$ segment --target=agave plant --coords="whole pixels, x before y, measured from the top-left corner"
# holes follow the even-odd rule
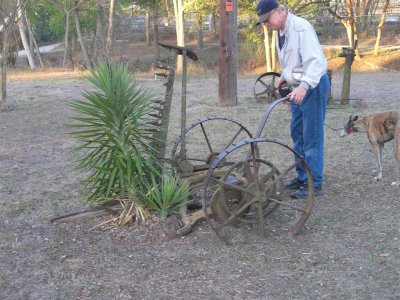
[[[166,220],[169,215],[174,213],[178,213],[179,208],[184,205],[188,203],[188,198],[190,194],[190,190],[189,185],[185,182],[181,182],[178,178],[174,177],[170,177],[167,175],[163,175],[159,184],[153,177],[152,186],[149,190],[149,192],[145,198],[145,202],[150,208],[155,210],[160,216],[161,220]]]
[[[87,177],[82,181],[87,201],[99,203],[117,199],[123,204],[123,220],[129,220],[133,214],[142,218],[147,214],[141,200],[147,191],[152,174],[159,177],[161,173],[161,166],[155,155],[155,151],[151,147],[154,139],[152,133],[156,129],[151,121],[152,105],[150,93],[139,87],[135,79],[125,66],[118,64],[109,65],[103,61],[87,78],[96,88],[92,91],[83,91],[83,100],[75,100],[70,103],[70,107],[78,114],[71,118],[75,121],[68,126],[73,129],[71,133],[80,143],[73,151],[79,154],[77,168],[86,173]]]

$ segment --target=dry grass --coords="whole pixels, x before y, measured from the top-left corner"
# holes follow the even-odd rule
[[[371,72],[387,70],[388,71],[400,71],[400,51],[397,50],[392,52],[382,52],[375,56],[369,51],[365,53],[361,52],[361,59],[356,57],[353,63],[352,67],[352,71],[359,72]],[[328,60],[328,67],[334,71],[338,71],[342,70],[345,60],[343,57],[338,57],[338,53],[342,50],[340,49],[333,49],[325,51],[326,56]]]
[[[371,172],[376,166],[365,133],[359,133],[340,140],[335,130],[326,129],[326,194],[317,200],[310,219],[301,235],[293,239],[286,234],[285,213],[279,209],[269,220],[263,235],[254,227],[242,224],[228,228],[234,239],[232,247],[221,243],[207,223],[198,224],[189,236],[171,241],[165,239],[163,224],[151,215],[146,224],[116,228],[106,225],[89,230],[109,219],[93,219],[70,223],[49,224],[48,220],[58,214],[83,206],[79,181],[83,176],[74,169],[74,159],[69,152],[75,145],[65,126],[72,114],[67,105],[70,100],[78,98],[89,85],[80,72],[50,69],[42,71],[14,71],[9,72],[8,101],[16,109],[1,113],[0,122],[0,229],[0,299],[396,299],[400,298],[399,190],[389,185],[396,175],[390,143],[384,152],[384,176],[382,182],[374,182]],[[253,74],[237,78],[239,105],[234,107],[217,106],[218,80],[215,67],[206,77],[193,73],[208,70],[192,66],[189,73],[187,91],[187,122],[191,123],[204,116],[225,116],[240,122],[254,133],[266,106],[253,100],[253,88],[256,76],[264,71],[254,67]],[[398,92],[392,87],[398,84],[399,72],[368,72],[355,61],[350,98],[361,98],[370,106],[367,110],[333,104],[327,111],[326,124],[335,129],[341,128],[351,114],[363,115],[384,110],[400,110]],[[282,107],[275,110],[268,121],[265,135],[287,144],[291,144],[288,127],[290,113]],[[170,149],[180,130],[180,109],[181,81],[178,75],[175,83],[168,142]],[[162,98],[166,87],[147,72],[138,74],[141,84]],[[339,66],[343,59],[330,59],[331,66],[338,66],[333,75],[333,99],[340,95],[342,74]],[[223,142],[234,127],[226,124],[212,127],[213,140]],[[397,53],[386,57],[368,58],[370,62],[386,67],[399,61]],[[128,49],[131,53],[144,54],[151,49],[143,45]],[[193,138],[192,150],[200,152],[201,139]],[[272,153],[270,160],[279,162],[279,153]],[[153,62],[148,56],[142,64],[148,66]],[[283,158],[290,162],[293,158],[287,155]]]
[[[285,210],[279,209],[267,221],[264,235],[257,228],[243,224],[227,228],[235,243],[230,247],[220,241],[207,223],[197,224],[190,236],[170,241],[165,240],[163,224],[151,216],[146,224],[116,228],[108,223],[90,230],[108,219],[84,219],[71,223],[48,224],[48,220],[58,214],[84,206],[79,183],[82,176],[74,168],[74,159],[68,152],[75,146],[65,127],[72,113],[67,106],[69,100],[80,97],[81,92],[89,87],[88,81],[70,76],[64,79],[56,74],[57,81],[52,78],[36,80],[31,76],[26,80],[12,80],[9,85],[9,103],[15,106],[14,110],[1,113],[0,176],[0,253],[0,299],[320,299],[396,299],[400,297],[399,276],[400,263],[398,213],[399,209],[399,190],[389,185],[396,175],[394,167],[395,161],[389,143],[384,152],[384,176],[382,182],[374,182],[371,172],[375,167],[374,158],[364,132],[341,140],[335,131],[326,128],[326,194],[317,200],[310,219],[301,235],[293,239],[286,234],[287,225]],[[265,107],[252,99],[252,90],[256,76],[239,76],[238,85],[239,106],[222,108],[217,105],[218,81],[216,76],[201,76],[190,73],[188,78],[187,111],[188,124],[204,116],[216,115],[229,117],[240,122],[254,133]],[[348,106],[332,105],[327,113],[326,124],[333,128],[341,128],[351,114],[363,115],[382,110],[400,110],[397,92],[393,89],[382,89],[381,86],[396,86],[398,77],[396,72],[364,73],[353,72],[351,98],[361,98],[369,104],[368,111]],[[288,125],[290,114],[283,106],[273,111],[264,134],[290,145]],[[181,83],[178,75],[174,89],[168,145],[170,148],[179,132]],[[162,82],[139,74],[140,83],[162,98],[165,88]],[[213,140],[225,142],[234,128],[226,124],[212,127]],[[335,72],[333,78],[334,99],[340,94],[341,73]],[[269,152],[269,159],[277,164],[280,160],[280,153]],[[192,148],[200,150],[200,139],[190,139]],[[292,156],[285,155],[286,162],[292,162]]]
[[[7,75],[7,79],[12,81],[27,80],[39,80],[43,79],[44,80],[74,78],[82,77],[87,73],[79,70],[72,70],[56,68],[46,68],[44,69],[32,70],[26,69],[28,70],[17,70],[13,71],[13,70],[8,71]]]

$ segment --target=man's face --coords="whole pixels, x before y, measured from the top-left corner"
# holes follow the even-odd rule
[[[269,16],[263,23],[266,27],[270,28],[273,30],[277,30],[282,29],[281,26],[282,20],[281,22],[282,17],[281,10],[277,9],[273,9],[275,10],[272,10],[270,15]]]

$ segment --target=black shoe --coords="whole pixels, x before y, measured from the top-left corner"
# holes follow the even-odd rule
[[[298,199],[304,199],[308,198],[308,186],[305,184],[302,186],[296,191],[290,194],[291,198]],[[323,195],[324,193],[322,186],[320,186],[314,188],[315,196],[318,197]]]
[[[296,178],[292,179],[294,180],[284,182],[284,187],[287,189],[299,189],[302,185],[303,187],[304,183],[303,181]]]

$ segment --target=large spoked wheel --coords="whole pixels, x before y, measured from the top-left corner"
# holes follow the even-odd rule
[[[264,103],[270,103],[279,98],[280,98],[280,96],[277,88],[276,87],[277,82],[280,76],[280,74],[275,72],[266,72],[259,76],[256,81],[254,87],[254,96],[257,102]]]
[[[304,199],[292,199],[289,192],[283,188],[283,180],[290,180],[297,165],[301,165],[307,173],[307,182],[313,183],[310,171],[303,158],[288,146],[273,140],[261,138],[256,138],[243,141],[226,149],[213,163],[204,178],[202,201],[202,205],[204,212],[209,206],[215,218],[206,217],[207,221],[218,235],[225,240],[223,229],[228,225],[235,222],[253,223],[258,222],[262,231],[267,219],[271,216],[284,223],[280,227],[286,225],[292,235],[297,235],[310,216],[314,202],[314,188],[312,184],[308,184],[308,197]],[[260,158],[260,147],[270,146],[274,145],[280,152],[295,155],[295,162],[287,164],[287,161],[292,159],[286,159],[285,166],[279,169],[277,165]],[[214,176],[216,170],[220,170],[219,164],[240,149],[248,152],[247,158],[232,165],[223,175]],[[210,191],[211,187],[214,192],[210,199]]]
[[[235,143],[244,139],[252,138],[250,131],[241,124],[228,118],[215,116],[216,117],[207,117],[199,120],[189,125],[185,131],[185,151],[183,151],[183,158],[181,149],[182,143],[181,135],[177,138],[172,150],[172,157],[179,161],[181,163],[192,168],[192,171],[207,170],[220,153]],[[223,142],[215,133],[222,130],[225,132],[224,138]]]

